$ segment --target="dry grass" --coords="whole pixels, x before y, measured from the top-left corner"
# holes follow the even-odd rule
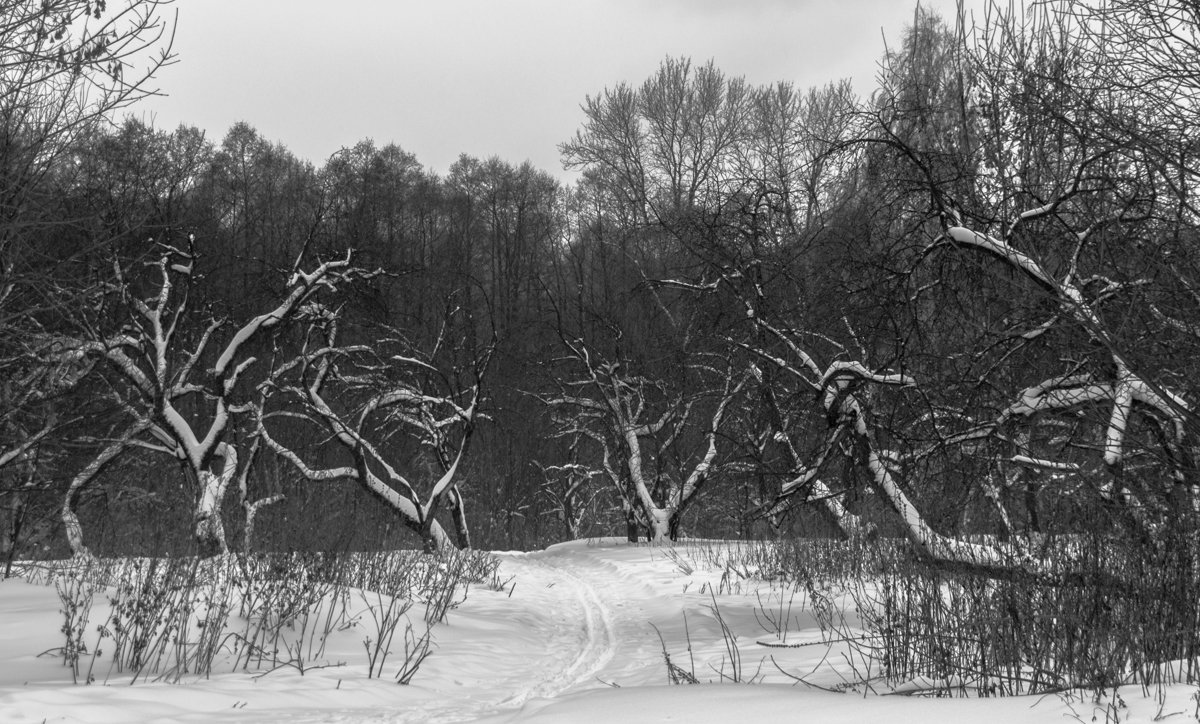
[[[435,557],[409,551],[392,552],[267,554],[210,558],[88,559],[48,563],[25,571],[29,580],[55,586],[62,604],[64,645],[53,652],[61,656],[78,684],[111,679],[178,681],[187,676],[208,676],[216,667],[265,673],[287,666],[303,673],[310,668],[345,665],[326,656],[326,644],[332,635],[354,628],[362,629],[369,662],[367,677],[380,676],[398,633],[402,651],[396,680],[407,685],[432,651],[432,629],[465,600],[472,583],[501,590],[512,582],[498,579],[498,561],[487,553],[464,552]],[[414,624],[408,614],[415,605],[424,606],[420,623]]]
[[[702,567],[722,572],[718,592],[750,592],[765,582],[773,589],[796,592],[821,626],[826,645],[843,647],[855,675],[845,682],[845,689],[936,695],[1002,696],[1081,689],[1103,692],[1124,684],[1140,684],[1149,691],[1173,683],[1197,683],[1200,676],[1200,542],[1177,535],[1169,544],[1115,537],[1075,536],[1038,541],[1037,555],[1049,575],[995,578],[962,569],[946,570],[916,556],[905,541],[889,539],[842,541],[804,540],[730,543],[696,542],[680,544],[669,557],[682,572]],[[759,605],[759,626],[785,641],[795,601],[784,595]]]

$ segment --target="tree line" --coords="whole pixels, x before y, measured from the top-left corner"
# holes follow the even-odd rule
[[[412,544],[522,549],[576,536],[903,535],[934,560],[984,571],[1039,573],[1038,546],[1050,536],[1091,531],[1165,546],[1194,530],[1197,496],[1196,389],[1200,310],[1195,189],[1200,16],[1186,3],[1060,1],[948,21],[918,7],[900,42],[882,53],[876,90],[863,99],[845,81],[805,90],[785,81],[756,87],[707,63],[670,57],[642,84],[619,83],[584,99],[579,132],[559,145],[565,167],[581,172],[571,185],[528,165],[464,156],[440,177],[398,146],[359,142],[316,167],[239,123],[216,145],[193,127],[166,131],[112,115],[135,101],[170,54],[168,45],[135,81],[119,48],[162,45],[156,3],[140,3],[97,40],[80,18],[108,18],[104,4],[27,5],[3,30],[3,69],[24,81],[3,94],[3,218],[0,222],[0,474],[8,555],[43,544],[58,552],[365,547]],[[110,89],[77,103],[73,83]]]

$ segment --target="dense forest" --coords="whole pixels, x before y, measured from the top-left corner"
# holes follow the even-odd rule
[[[1194,537],[1200,493],[1196,400],[1200,398],[1200,221],[1193,192],[1200,169],[1200,13],[1191,2],[1053,2],[989,12],[971,24],[918,9],[900,41],[881,52],[877,89],[862,98],[844,81],[804,90],[785,80],[757,87],[706,62],[670,57],[644,82],[618,82],[582,100],[580,129],[558,147],[573,184],[527,164],[462,156],[442,177],[400,147],[365,140],[314,166],[242,123],[217,142],[195,128],[158,129],[127,116],[171,52],[155,2],[134,2],[128,11],[72,0],[52,3],[5,2],[0,41],[0,496],[5,556],[462,547],[521,550],[575,537],[905,536],[933,560],[985,570],[1038,572],[1044,540],[1085,531],[1166,550]]]

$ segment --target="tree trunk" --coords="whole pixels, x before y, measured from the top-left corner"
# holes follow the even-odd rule
[[[576,540],[579,536],[579,521],[576,517],[576,512],[572,501],[572,497],[568,494],[563,500],[561,508],[559,512],[563,523],[568,540]]]
[[[223,523],[219,511],[204,513],[197,511],[194,528],[194,536],[197,544],[198,556],[206,558],[226,553],[228,550]]]
[[[84,543],[81,523],[75,511],[75,507],[78,501],[78,488],[72,488],[68,493],[62,509],[61,515],[64,526],[64,532],[73,555],[78,558],[90,556],[90,552]]]
[[[669,539],[673,540],[671,519],[672,517],[671,512],[664,508],[656,508],[647,511],[649,522],[649,530],[648,532],[650,540],[654,542],[661,542]]]
[[[7,580],[11,575],[12,565],[17,553],[23,524],[27,510],[22,498],[22,492],[18,490],[13,493],[11,509],[10,529],[7,536],[8,545],[5,557],[5,568],[3,578]]]
[[[250,503],[243,500],[243,507],[245,511],[244,533],[243,552],[250,553],[253,549],[253,538],[255,527],[256,519],[260,509],[265,506],[274,504],[285,499],[284,494],[278,494]]]
[[[226,491],[236,469],[236,456],[229,446],[222,444],[222,448],[226,453],[226,463],[221,474],[202,471],[196,477],[200,492],[194,515],[194,534],[198,548],[198,554],[203,557],[208,557],[229,552],[221,512],[222,504]]]
[[[452,542],[444,529],[437,520],[431,518],[421,525],[417,532],[421,535],[423,551],[428,554],[441,554],[456,550],[456,546]]]
[[[639,534],[637,517],[633,507],[627,500],[623,500],[623,511],[625,515],[626,525],[626,534],[628,543],[637,543],[639,540]]]
[[[454,522],[457,547],[464,550],[471,547],[469,528],[466,517],[465,508],[465,502],[456,485],[449,490],[449,505]]]
[[[1030,480],[1024,487],[1024,500],[1027,516],[1027,527],[1028,531],[1035,534],[1039,534],[1043,532],[1039,513],[1038,496],[1041,487],[1040,483]]]
[[[668,536],[671,541],[675,541],[679,540],[681,534],[682,518],[682,511],[676,510],[669,516],[668,523]]]
[[[91,553],[84,544],[82,528],[75,509],[84,488],[91,483],[100,472],[123,451],[132,439],[146,429],[150,424],[145,421],[137,421],[126,430],[123,435],[112,442],[73,478],[64,497],[61,515],[67,540],[74,556],[79,557],[90,557]]]

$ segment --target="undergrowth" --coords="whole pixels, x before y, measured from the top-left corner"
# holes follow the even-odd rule
[[[720,574],[707,593],[756,595],[754,618],[770,640],[757,642],[763,646],[790,647],[820,645],[836,652],[843,681],[832,689],[942,696],[998,696],[1086,690],[1100,695],[1122,685],[1139,684],[1149,693],[1173,683],[1198,683],[1200,672],[1200,542],[1177,538],[1168,546],[1106,538],[1067,537],[1039,540],[1036,554],[1044,572],[1040,575],[987,576],[973,570],[947,570],[917,556],[906,542],[893,539],[839,541],[801,540],[770,542],[684,542],[664,553],[685,576],[700,568]],[[715,597],[711,600],[727,650],[719,680],[754,680],[742,674],[736,636],[723,625]],[[788,635],[800,626],[794,614],[803,607],[820,628],[820,640],[789,644]],[[684,671],[670,656],[663,645],[670,681],[681,682],[696,675],[694,667]],[[804,674],[782,671],[796,680],[815,685]]]
[[[495,556],[468,550],[435,556],[408,551],[359,553],[314,553],[235,555],[211,558],[83,559],[45,563],[24,571],[28,580],[54,586],[61,602],[63,645],[49,652],[62,657],[75,682],[161,680],[175,682],[186,676],[207,676],[216,670],[253,671],[260,676],[285,667],[303,675],[308,669],[347,665],[330,653],[330,639],[357,635],[367,653],[367,678],[383,676],[389,655],[401,655],[393,678],[408,685],[434,649],[432,630],[466,599],[471,584],[501,590],[513,582],[500,580]]]

